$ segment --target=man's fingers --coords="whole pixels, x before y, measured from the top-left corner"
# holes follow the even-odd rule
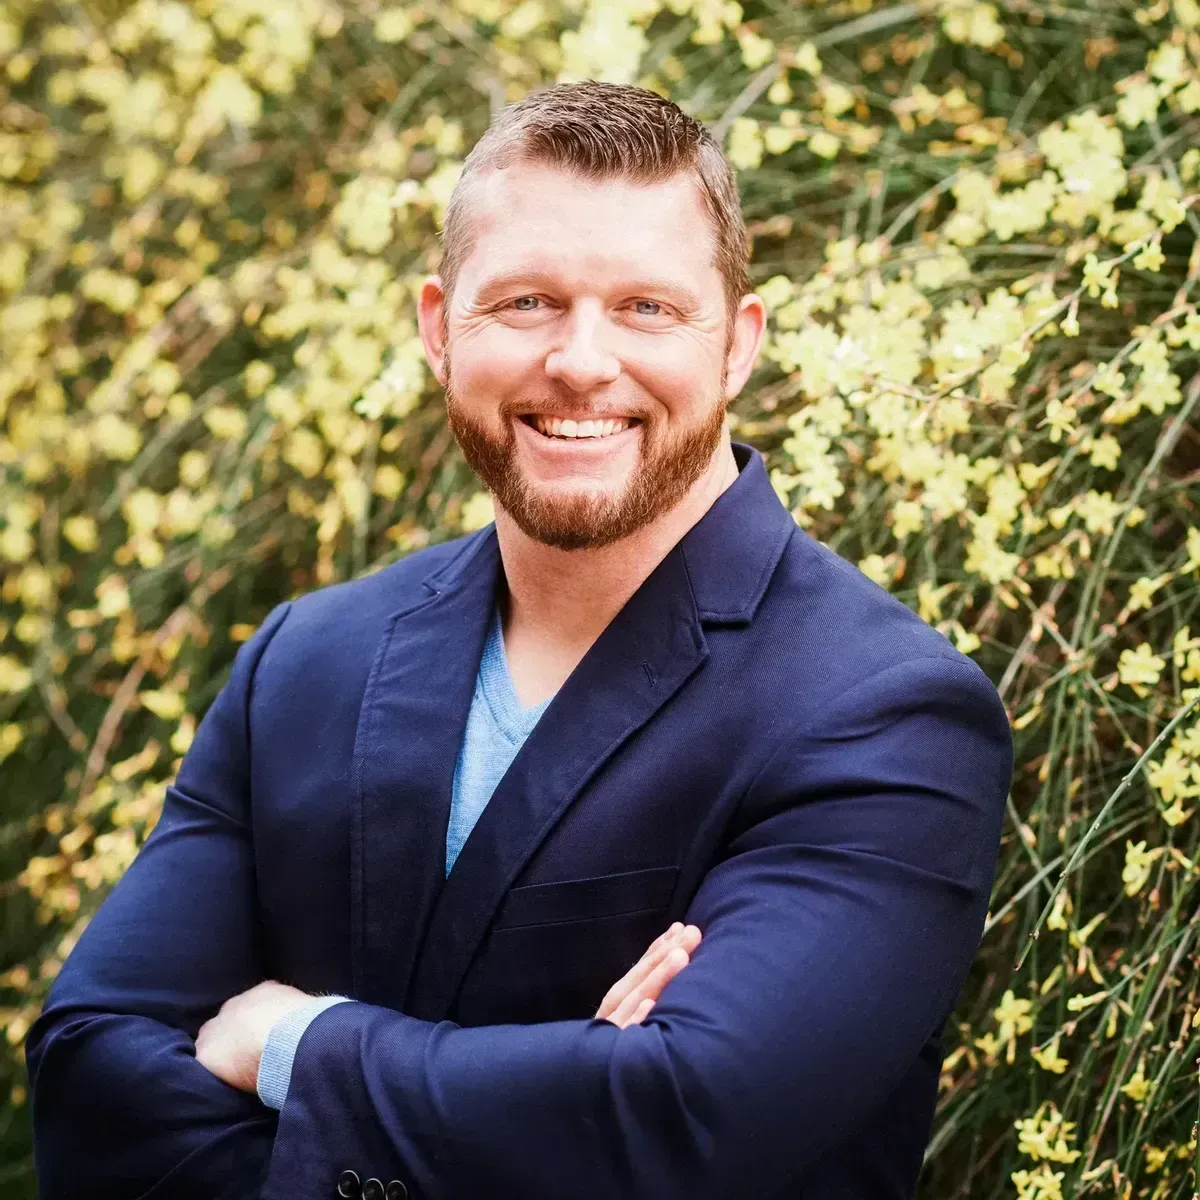
[[[677,923],[653,941],[637,962],[609,990],[602,1001],[596,1013],[596,1018],[609,1018],[616,1008],[660,961],[676,940],[681,926]]]
[[[606,1016],[621,1002],[631,995],[638,996],[654,995],[655,1001],[667,980],[662,980],[654,991],[648,984],[649,975],[658,968],[674,947],[681,947],[690,955],[700,943],[700,929],[695,925],[685,925],[651,942],[650,947],[611,989],[597,1016]]]
[[[674,938],[682,931],[683,927],[681,922],[676,921],[654,940],[647,949],[647,953],[665,947],[666,943]]]
[[[641,1019],[635,1015],[647,1000],[654,1002],[666,985],[689,961],[689,954],[683,947],[677,946],[669,950],[660,963],[646,976],[641,985],[631,990],[621,999],[607,1019],[623,1028],[627,1025]]]
[[[663,959],[650,973],[639,986],[635,988],[623,999],[609,1019],[623,1028],[634,1021],[635,1013],[646,1000],[656,1000],[668,982],[688,964],[689,957],[686,951],[679,946],[671,949]]]
[[[684,926],[677,922],[652,942],[639,961],[607,992],[597,1011],[596,1018],[610,1019],[617,1006],[642,985],[651,971],[661,964],[665,956],[673,946],[680,945],[690,954],[700,942],[700,932],[697,926]]]

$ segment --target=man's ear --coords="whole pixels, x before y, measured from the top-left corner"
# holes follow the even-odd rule
[[[425,278],[418,297],[418,326],[427,362],[441,386],[446,386],[445,357],[445,340],[443,326],[445,315],[445,296],[440,275]]]
[[[726,361],[727,376],[725,397],[727,401],[736,397],[741,391],[753,370],[758,359],[766,332],[767,316],[765,304],[757,293],[751,292],[742,297],[738,312],[735,318],[733,335]]]

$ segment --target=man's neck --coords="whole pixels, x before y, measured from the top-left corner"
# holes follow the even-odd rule
[[[627,538],[601,548],[566,551],[539,543],[521,531],[502,509],[496,512],[496,530],[507,586],[507,597],[503,610],[505,641],[552,646],[582,655],[668,553],[738,476],[738,467],[726,432],[708,469],[675,507]]]

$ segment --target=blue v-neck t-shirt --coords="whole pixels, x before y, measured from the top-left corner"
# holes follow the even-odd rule
[[[496,611],[481,659],[463,741],[460,748],[453,784],[452,802],[446,838],[446,869],[447,876],[464,842],[513,759],[553,697],[532,708],[522,708],[516,694],[507,665],[500,614]]]

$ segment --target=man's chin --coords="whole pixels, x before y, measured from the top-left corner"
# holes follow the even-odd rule
[[[611,492],[601,488],[551,487],[534,487],[525,490],[521,502],[513,504],[507,513],[527,536],[543,544],[562,549],[584,549],[609,544],[630,532],[618,514]]]

